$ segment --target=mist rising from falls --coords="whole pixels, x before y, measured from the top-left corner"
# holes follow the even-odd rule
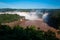
[[[38,17],[36,12],[19,12],[18,14],[21,16],[25,16],[25,19],[32,20],[38,20],[40,18]]]
[[[15,12],[7,12],[3,13],[5,12],[0,13],[1,14],[17,14],[21,16],[24,16],[26,18],[24,19],[33,20],[39,20],[40,19],[39,15],[42,13],[38,13],[34,11],[35,12],[19,12],[13,11]]]

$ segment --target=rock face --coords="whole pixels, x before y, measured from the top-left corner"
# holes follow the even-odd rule
[[[58,25],[57,18],[53,18],[52,15],[54,14],[45,13],[43,16],[43,18],[44,22],[48,24],[50,26],[55,28],[56,30],[58,27]]]

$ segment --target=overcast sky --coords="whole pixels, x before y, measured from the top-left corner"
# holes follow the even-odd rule
[[[53,9],[58,8],[60,8],[60,0],[0,0],[0,8],[12,8],[25,9],[31,9],[29,8],[33,9],[37,9],[38,7],[38,9],[45,8],[49,8],[47,9],[55,8]]]

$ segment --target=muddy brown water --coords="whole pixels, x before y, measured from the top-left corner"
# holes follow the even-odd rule
[[[51,30],[51,31],[56,33],[56,37],[59,38],[60,38],[60,34],[57,34],[57,31],[60,31],[60,30],[57,30],[49,26],[45,23],[44,23],[42,19],[38,19],[40,20],[31,20],[25,21],[27,20],[19,21],[21,20],[8,23],[5,23],[5,25],[10,25],[8,26],[13,27],[17,25],[21,26],[25,28],[28,26],[34,25],[36,27],[34,28],[39,28],[44,31],[46,31]]]

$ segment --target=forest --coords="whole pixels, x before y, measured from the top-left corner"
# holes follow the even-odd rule
[[[16,14],[0,14],[0,23],[5,23],[15,21],[19,20],[21,17],[22,19],[22,17]]]
[[[25,29],[20,26],[16,26],[12,28],[6,25],[0,25],[0,40],[60,40],[60,39],[56,38],[56,34],[53,32],[49,30],[46,32],[43,31],[39,29],[36,30],[34,26],[28,27],[28,25],[26,29],[25,27]]]

